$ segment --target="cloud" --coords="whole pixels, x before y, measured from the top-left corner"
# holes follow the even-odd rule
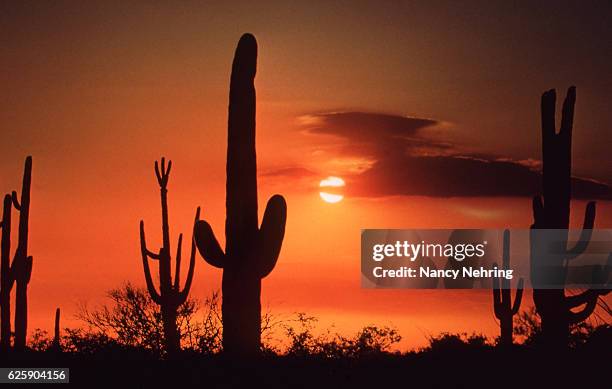
[[[301,166],[289,166],[285,167],[275,168],[263,170],[260,174],[261,177],[277,177],[297,179],[309,178],[319,176],[316,172]]]
[[[337,158],[367,159],[372,162],[367,169],[347,174],[347,194],[362,197],[377,197],[399,195],[418,195],[440,197],[467,196],[531,196],[541,192],[540,161],[530,159],[517,161],[498,156],[479,154],[449,140],[448,135],[438,129],[444,123],[435,120],[376,113],[356,112],[334,112],[306,115],[299,118],[307,134],[330,137],[320,141],[328,147],[333,146]],[[572,181],[573,196],[577,198],[600,199],[612,199],[612,192],[609,185],[592,180],[574,177]]]

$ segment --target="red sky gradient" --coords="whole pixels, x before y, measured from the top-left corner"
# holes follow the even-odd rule
[[[34,156],[30,239],[34,265],[30,290],[30,328],[51,328],[55,306],[62,307],[64,326],[79,324],[72,318],[78,303],[99,304],[107,290],[127,281],[144,286],[138,236],[138,221],[144,218],[151,249],[161,242],[159,195],[152,162],[163,155],[174,161],[169,185],[170,219],[174,246],[179,232],[189,233],[197,205],[222,240],[224,223],[226,129],[229,74],[234,47],[242,32],[253,32],[259,41],[257,135],[260,207],[272,193],[282,193],[288,201],[288,225],[278,267],[263,282],[263,305],[280,314],[302,311],[321,318],[321,326],[335,323],[342,333],[370,324],[396,324],[405,338],[404,347],[423,345],[428,334],[450,331],[497,333],[489,291],[388,291],[359,289],[359,231],[363,228],[527,228],[532,221],[529,197],[497,197],[350,196],[351,180],[347,180],[347,198],[338,204],[324,204],[315,190],[319,180],[331,174],[348,177],[367,166],[368,153],[358,156],[340,152],[337,138],[307,133],[309,115],[340,111],[373,112],[432,119],[436,138],[452,143],[454,149],[518,161],[539,158],[539,96],[548,88],[578,85],[573,154],[575,174],[611,184],[610,154],[612,119],[608,106],[612,82],[606,50],[611,12],[607,3],[585,9],[545,4],[521,6],[473,2],[469,5],[381,5],[357,2],[317,5],[248,4],[216,5],[185,2],[179,5],[61,3],[0,5],[0,23],[5,41],[0,51],[0,190],[19,189],[25,155]],[[220,287],[221,273],[199,258],[191,295],[201,299]],[[599,200],[596,228],[612,228],[612,202]],[[572,225],[581,225],[585,202],[573,203]],[[284,169],[301,169],[308,174],[268,174]],[[478,177],[466,175],[463,180],[477,182]]]

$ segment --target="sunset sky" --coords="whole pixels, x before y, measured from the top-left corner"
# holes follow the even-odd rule
[[[154,249],[161,243],[159,192],[152,163],[163,155],[174,162],[168,189],[173,246],[180,231],[189,234],[197,205],[220,239],[224,238],[226,141],[229,75],[234,48],[242,32],[253,32],[259,43],[257,86],[257,138],[260,208],[271,194],[282,193],[288,202],[288,222],[282,253],[275,270],[263,282],[262,305],[281,315],[302,310],[320,318],[322,327],[335,323],[339,331],[351,332],[367,324],[395,324],[405,338],[404,347],[423,345],[427,335],[448,331],[498,333],[489,291],[361,290],[358,259],[361,228],[527,228],[531,222],[530,195],[537,192],[540,151],[539,102],[542,91],[556,87],[559,102],[570,84],[578,87],[573,142],[573,169],[580,198],[599,198],[596,228],[612,228],[611,183],[612,114],[609,105],[612,88],[610,48],[612,8],[609,2],[577,2],[562,6],[553,2],[419,2],[299,2],[222,2],[23,2],[0,4],[0,149],[0,191],[20,189],[24,157],[33,155],[33,179],[29,250],[35,259],[30,289],[30,328],[51,328],[55,306],[62,307],[64,326],[79,325],[72,317],[79,303],[103,303],[105,291],[127,281],[144,286],[138,234],[138,221],[145,219],[149,244]],[[201,299],[220,288],[221,273],[199,258],[191,295]],[[331,175],[345,179],[344,200],[335,204],[324,203],[319,196],[318,181]],[[572,224],[580,226],[585,205],[582,199],[573,203]]]

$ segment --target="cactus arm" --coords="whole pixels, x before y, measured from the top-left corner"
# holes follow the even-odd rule
[[[207,263],[218,268],[223,268],[225,265],[227,260],[226,256],[218,242],[210,225],[204,220],[198,220],[194,226],[194,240],[198,250]]]
[[[1,260],[1,269],[3,284],[1,289],[8,290],[10,291],[13,287],[15,281],[13,269],[10,259],[11,233],[11,207],[12,199],[10,194],[6,194],[4,199],[3,210],[3,217],[2,224],[3,226],[1,238]]]
[[[179,303],[181,304],[185,302],[189,293],[190,288],[192,283],[195,269],[196,255],[196,250],[195,241],[192,235],[191,245],[190,258],[188,271],[185,283],[183,290],[179,294]],[[197,207],[194,223],[196,223],[199,221],[200,211],[200,207]],[[178,289],[178,282],[177,284],[177,291]]]
[[[146,256],[143,256],[143,264],[145,276],[146,283],[148,291],[152,299],[156,304],[161,305],[162,301],[161,295],[157,292],[153,283],[149,266],[148,261]]]
[[[178,291],[179,290],[180,276],[181,257],[182,255],[182,243],[183,235],[181,232],[179,235],[177,247],[177,251],[175,259],[176,260],[175,269],[174,285],[174,289]]]
[[[567,252],[567,259],[573,259],[582,254],[586,249],[590,241],[592,234],[596,212],[596,204],[594,201],[590,201],[587,205],[585,212],[585,216],[583,224],[583,228],[581,232],[580,237],[578,241],[574,247]]]
[[[261,278],[266,277],[274,268],[279,256],[285,231],[287,212],[287,208],[285,200],[281,195],[275,195],[270,198],[267,204],[257,238],[258,249],[258,253],[260,260],[258,263],[259,268],[258,271]]]
[[[32,157],[28,156],[25,162],[21,197],[21,201],[17,201],[17,195],[14,191],[12,195],[13,202],[20,213],[18,233],[18,242],[16,254],[25,258],[27,257],[28,236],[29,222],[30,199],[32,168]]]
[[[608,289],[590,289],[580,293],[572,296],[568,296],[565,298],[565,302],[567,309],[572,309],[584,304],[588,304],[592,299],[596,300],[598,296],[609,294],[610,290]],[[597,279],[596,278],[596,282],[606,283],[608,279],[610,274],[609,266],[612,262],[612,252],[608,258],[608,262],[606,265],[605,270],[597,269],[599,271],[594,271],[594,275]]]
[[[511,313],[512,315],[516,315],[518,313],[521,303],[523,294],[524,280],[525,279],[521,278],[518,283],[514,302]]]
[[[141,220],[140,225],[140,237],[141,249],[142,253],[152,259],[157,260],[160,258],[160,254],[149,251],[146,246],[146,241],[144,227],[144,222],[145,221]]]
[[[12,191],[11,195],[12,203],[15,209],[19,211],[21,210],[21,206],[18,199],[18,195],[16,191]]]
[[[568,311],[569,319],[569,324],[576,324],[581,322],[585,320],[592,314],[596,307],[598,298],[598,293],[590,293],[586,302],[586,306],[580,311],[576,312]],[[591,292],[587,291],[585,292]]]
[[[594,290],[587,290],[583,292],[572,296],[567,296],[565,300],[567,309],[575,308],[581,305],[586,304],[597,294]]]
[[[159,259],[159,255],[156,255],[150,252],[146,247],[146,241],[144,229],[144,221],[140,221],[140,232],[141,252],[145,277],[147,288],[150,294],[153,301],[157,304],[161,304],[161,296],[156,290],[153,282],[149,265],[148,261],[148,257],[155,259]]]
[[[165,159],[166,158],[162,157],[161,162],[161,170],[158,161],[155,161],[155,171],[156,175],[160,188],[165,189],[167,185],[172,164],[172,161],[169,161],[166,169]]]
[[[502,301],[500,287],[499,279],[497,277],[493,277],[492,280],[493,301],[494,307],[494,311],[496,318],[501,320],[502,315],[503,317],[502,305]],[[497,267],[496,262],[492,266]]]

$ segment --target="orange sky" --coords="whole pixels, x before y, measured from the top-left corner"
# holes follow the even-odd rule
[[[612,119],[608,108],[610,79],[609,60],[601,51],[609,6],[602,10],[557,9],[545,25],[537,17],[551,10],[475,4],[453,10],[451,5],[377,5],[370,3],[323,5],[216,5],[185,2],[178,6],[106,2],[84,6],[77,3],[1,5],[0,24],[8,40],[0,50],[0,152],[0,190],[19,188],[24,157],[30,153],[34,159],[30,240],[35,263],[30,288],[30,327],[50,327],[56,305],[63,308],[65,325],[77,324],[71,317],[79,302],[99,303],[107,290],[127,280],[144,286],[138,240],[138,221],[145,218],[149,244],[155,248],[160,240],[158,193],[152,162],[163,155],[174,161],[169,187],[172,234],[190,231],[196,205],[223,239],[227,100],[230,63],[239,34],[252,31],[258,39],[258,150],[260,207],[272,193],[282,193],[288,200],[288,227],[278,268],[263,282],[263,305],[278,313],[304,311],[321,318],[321,324],[337,323],[343,332],[369,324],[395,323],[407,339],[405,346],[421,345],[425,335],[445,330],[496,333],[489,292],[360,290],[359,283],[359,231],[363,228],[458,228],[463,227],[526,228],[531,222],[530,200],[526,197],[452,198],[406,196],[350,197],[336,205],[322,203],[315,188],[320,179],[331,174],[350,174],[365,161],[339,152],[329,136],[304,134],[306,115],[347,110],[386,113],[432,119],[439,134],[462,150],[518,160],[539,159],[539,94],[547,88],[578,85],[574,143],[574,172],[608,183],[612,180],[609,159]],[[220,287],[221,273],[198,259],[192,295],[200,298]],[[596,226],[612,228],[612,202],[599,201]],[[303,176],[266,176],[265,172],[299,166],[313,173]],[[574,204],[575,225],[579,225],[585,202]]]

